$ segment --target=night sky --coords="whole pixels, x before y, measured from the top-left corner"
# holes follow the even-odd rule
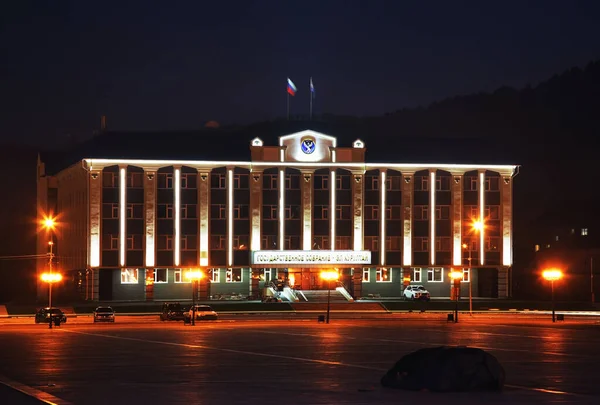
[[[67,134],[86,136],[99,127],[100,115],[107,114],[110,129],[197,129],[210,119],[226,124],[242,124],[286,116],[286,76],[293,78],[299,90],[292,102],[292,113],[304,114],[309,110],[308,80],[312,75],[316,89],[315,111],[339,114],[379,115],[405,107],[414,107],[454,95],[493,90],[503,85],[520,87],[536,83],[573,66],[581,66],[600,57],[600,1],[588,1],[482,1],[308,1],[274,0],[252,1],[31,1],[11,0],[0,5],[0,92],[2,99],[0,118],[0,140],[47,144]]]

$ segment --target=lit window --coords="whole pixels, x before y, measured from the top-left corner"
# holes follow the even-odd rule
[[[376,274],[376,282],[392,282],[390,269],[386,268],[378,268]]]
[[[121,269],[121,283],[124,284],[138,284],[138,269]]]
[[[220,269],[216,268],[211,270],[211,283],[220,283]]]
[[[413,268],[413,276],[412,281],[417,282],[421,282],[421,268]]]
[[[536,244],[534,248],[536,252],[540,250],[540,245],[538,244]]]
[[[559,236],[557,236],[559,235],[555,236],[555,241],[559,241]]]
[[[588,234],[588,229],[586,228],[582,228],[581,231],[581,235],[583,236],[587,236]]]
[[[183,270],[179,269],[174,269],[174,279],[175,283],[189,283],[191,282],[190,279],[185,278]]]
[[[166,283],[168,282],[167,269],[155,269],[154,274],[154,283]]]
[[[462,281],[465,282],[470,282],[470,269],[468,268],[463,268],[463,276]]]
[[[242,270],[238,268],[239,269],[235,269],[229,268],[226,272],[226,283],[241,283],[242,281]]]
[[[370,269],[368,268],[364,268],[363,271],[362,281],[366,283],[370,282]]]

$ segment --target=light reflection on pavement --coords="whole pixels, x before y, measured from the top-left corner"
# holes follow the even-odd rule
[[[522,317],[506,315],[463,317],[458,324],[448,323],[440,314],[417,314],[369,319],[337,319],[334,315],[330,324],[316,323],[316,316],[282,319],[263,317],[228,317],[216,322],[199,323],[194,327],[177,322],[165,323],[157,321],[155,317],[118,317],[116,324],[92,324],[90,318],[82,317],[71,319],[61,327],[49,330],[46,325],[33,325],[31,319],[0,321],[1,376],[47,393],[72,404],[219,404],[223,403],[350,404],[395,404],[403,402],[458,404],[572,403],[591,404],[600,401],[600,386],[596,381],[596,369],[600,356],[594,345],[600,335],[600,326],[595,319],[573,320],[553,324],[545,317]],[[443,344],[482,347],[494,354],[506,368],[508,386],[503,393],[472,393],[442,394],[382,389],[378,379],[404,354],[422,347]]]

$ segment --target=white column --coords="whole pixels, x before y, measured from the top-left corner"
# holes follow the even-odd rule
[[[301,177],[302,175],[302,216],[303,220],[302,231],[303,242],[302,245],[304,250],[312,250],[313,240],[312,230],[313,216],[313,171],[308,172],[302,172]]]
[[[501,175],[502,209],[502,264],[505,266],[511,266],[513,257],[512,252],[512,174],[508,175]]]
[[[251,226],[250,233],[251,231],[251,236],[250,249],[253,251],[257,251],[261,249],[261,228],[262,220],[261,222],[262,214],[262,180],[263,182],[262,172],[253,170],[250,176],[250,204]]]
[[[181,166],[174,166],[174,173],[173,185],[174,193],[174,229],[173,258],[174,266],[180,266],[180,255],[181,233]]]
[[[353,247],[355,251],[363,250],[364,246],[363,239],[364,234],[363,229],[364,205],[363,201],[364,189],[364,173],[353,174],[353,226]]]
[[[199,216],[198,220],[199,232],[199,264],[204,267],[209,266],[209,241],[210,235],[209,231],[210,219],[210,170],[203,171],[198,172],[198,194]]]
[[[127,166],[119,166],[119,205],[120,225],[119,240],[120,244],[119,253],[120,261],[119,259],[120,266],[125,266],[126,262],[126,241],[127,237],[126,230],[126,206],[127,202],[126,197],[126,186]]]
[[[485,265],[485,248],[484,244],[485,236],[485,177],[485,170],[479,170],[478,174],[479,176],[479,214],[479,220],[483,225],[479,233],[480,239],[479,243],[480,243],[479,249],[480,257],[480,265]]]
[[[150,170],[145,168],[144,171],[144,218],[145,228],[144,232],[145,238],[145,266],[151,268],[155,266],[155,254],[156,248],[155,244],[156,236],[156,176],[157,172],[154,168]]]
[[[285,169],[279,169],[279,207],[278,211],[279,217],[279,250],[284,250],[285,232]]]
[[[387,174],[385,169],[381,169],[380,172],[380,240],[379,244],[380,254],[380,265],[385,265],[386,251],[386,188],[386,174]]]
[[[335,250],[336,234],[335,221],[336,223],[336,174],[335,169],[330,171],[330,244],[331,250]]]
[[[404,179],[402,194],[403,222],[403,266],[412,266],[412,215],[414,195],[414,172],[403,172],[403,181]]]
[[[227,188],[227,264],[230,268],[233,264],[233,206],[234,202],[233,191],[233,168],[229,167],[227,169],[226,190]]]
[[[429,180],[430,184],[430,202],[429,206],[430,224],[429,222],[430,228],[430,264],[435,266],[436,248],[436,170],[431,168],[429,172],[430,178]]]
[[[89,190],[90,230],[90,239],[89,262],[89,267],[99,267],[100,265],[101,224],[102,190],[102,170],[92,170],[89,174]]]
[[[452,219],[453,241],[453,266],[462,266],[463,262],[463,252],[462,243],[463,245],[462,230],[463,226],[462,223],[463,201],[463,172],[452,172],[453,181],[452,188]]]

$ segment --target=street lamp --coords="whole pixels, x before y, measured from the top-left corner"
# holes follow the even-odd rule
[[[198,282],[202,279],[204,275],[201,270],[190,270],[186,273],[186,277],[191,280],[192,286],[192,310],[191,325],[195,327],[195,302],[197,291],[197,286]]]
[[[469,257],[468,255],[469,275],[469,313],[472,317],[472,254],[473,236],[471,235],[469,243],[467,245],[466,243],[461,246],[465,249],[469,248],[468,249]],[[484,226],[483,222],[479,220],[475,220],[471,225],[473,231],[477,234],[483,230]]]
[[[455,308],[454,319],[454,323],[458,323],[458,302],[460,294],[460,282],[463,277],[463,273],[458,271],[452,270],[449,274],[452,281],[452,288],[454,292]]]
[[[60,282],[62,279],[62,275],[59,273],[53,273],[51,267],[48,273],[43,273],[41,276],[41,280],[49,284],[49,301],[48,305],[51,310],[52,306],[52,287],[53,283]],[[50,312],[50,318],[49,327],[51,330],[52,326],[52,312]]]
[[[330,315],[330,303],[331,285],[331,281],[337,280],[339,277],[339,275],[337,271],[324,271],[320,273],[321,278],[327,281],[328,285],[327,311],[326,317],[326,321],[327,325],[329,323]]]
[[[554,282],[560,280],[563,275],[562,271],[558,269],[550,269],[542,271],[542,277],[551,283],[552,305],[552,322],[556,322],[555,314],[555,310],[554,287]]]

